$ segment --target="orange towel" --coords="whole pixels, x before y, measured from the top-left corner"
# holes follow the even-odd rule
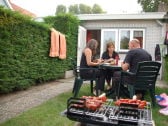
[[[60,51],[59,58],[62,59],[66,59],[66,40],[65,35],[64,35],[60,33],[59,36],[60,34]]]
[[[51,43],[49,56],[52,57],[58,57],[59,55],[59,32],[57,31],[53,28],[51,28]]]

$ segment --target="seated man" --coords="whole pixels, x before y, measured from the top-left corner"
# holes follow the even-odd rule
[[[137,68],[136,69],[138,62],[147,61],[151,61],[152,59],[151,55],[145,50],[140,47],[140,41],[138,39],[134,39],[129,42],[129,49],[128,53],[127,53],[123,63],[121,65],[123,71],[125,71],[129,70],[131,72],[135,73]],[[121,72],[114,72],[113,77],[113,83],[114,87],[113,90],[116,90],[119,83],[120,79]],[[137,96],[137,99],[141,99],[144,94],[144,92],[142,91],[138,91],[138,90],[135,92]],[[130,78],[125,78],[128,79]]]

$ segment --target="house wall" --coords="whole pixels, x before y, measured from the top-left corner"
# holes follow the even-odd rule
[[[91,20],[87,21],[83,21],[81,25],[87,29],[103,29],[118,28],[116,29],[123,28],[134,28],[145,29],[145,37],[144,48],[151,54],[153,59],[154,59],[154,53],[156,44],[163,44],[163,39],[165,35],[166,27],[166,26],[161,23],[156,21],[157,20],[100,20],[98,21],[94,20]],[[125,55],[126,54],[124,54],[120,54],[122,60]]]

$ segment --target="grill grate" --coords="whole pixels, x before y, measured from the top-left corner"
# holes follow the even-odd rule
[[[85,107],[86,100],[81,98],[71,98],[68,100],[67,109],[67,117],[72,120],[82,122],[94,124],[109,125],[120,125],[139,126],[152,126],[152,118],[151,107],[150,103],[147,103],[147,105],[145,109],[141,109],[128,107],[124,105],[125,106],[114,106],[113,103],[114,103],[112,99],[107,99],[107,102],[103,103],[100,108],[95,111],[90,110]],[[74,105],[75,103],[75,107]]]

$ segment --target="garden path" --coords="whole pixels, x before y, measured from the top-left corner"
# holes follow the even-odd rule
[[[50,82],[36,86],[34,86],[26,90],[8,94],[6,95],[0,95],[0,123],[1,123],[7,120],[20,114],[25,111],[29,110],[29,109],[39,105],[48,100],[62,93],[67,91],[72,90],[74,78],[70,78],[66,79],[62,79]]]

